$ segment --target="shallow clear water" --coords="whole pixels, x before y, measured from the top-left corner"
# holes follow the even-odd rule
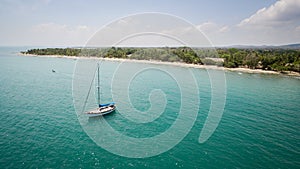
[[[206,70],[192,70],[198,75],[196,78],[199,85],[200,99],[200,109],[195,124],[187,136],[171,150],[157,156],[139,159],[122,157],[111,153],[98,146],[84,131],[79,122],[73,105],[72,90],[72,76],[76,60],[71,59],[55,58],[25,57],[16,55],[22,48],[2,48],[0,50],[0,115],[0,168],[143,168],[263,168],[300,168],[300,103],[300,80],[295,78],[273,75],[250,74],[233,72],[226,72],[227,90],[226,105],[222,119],[217,129],[210,139],[203,144],[198,144],[198,138],[208,113],[211,101],[210,84]],[[131,137],[142,138],[156,135],[168,129],[177,117],[176,110],[179,109],[180,97],[176,84],[167,74],[161,74],[158,79],[152,78],[157,72],[146,71],[134,79],[129,89],[134,107],[141,111],[147,110],[150,106],[148,98],[149,92],[154,88],[161,88],[166,92],[168,104],[162,116],[151,123],[137,124],[123,117],[118,111],[106,117],[105,120],[116,130]],[[104,62],[101,77],[109,79],[112,67],[117,66],[118,62]],[[102,94],[104,101],[110,101],[109,90],[105,90]],[[103,83],[102,88],[110,88],[109,83]],[[56,69],[56,73],[52,73],[52,69]]]

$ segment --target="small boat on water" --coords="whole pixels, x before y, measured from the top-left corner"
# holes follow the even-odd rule
[[[100,82],[99,63],[97,65],[97,73],[98,77],[97,75],[98,80],[97,87],[98,101],[98,105],[99,107],[93,110],[86,112],[84,113],[90,117],[94,117],[101,116],[114,112],[116,108],[116,106],[114,102],[104,104],[100,104]]]
[[[95,109],[87,112],[86,113],[89,117],[93,117],[105,115],[110,113],[114,111],[115,111],[116,107],[114,103],[107,103],[109,104],[102,105]]]

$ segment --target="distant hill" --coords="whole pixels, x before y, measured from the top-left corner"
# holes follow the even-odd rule
[[[276,49],[280,48],[278,49],[299,49],[300,51],[300,43],[296,43],[298,44],[291,44],[283,45],[275,46],[269,45],[271,46],[265,45],[258,46],[250,45],[235,45],[224,47],[225,48],[232,48],[247,49],[265,49],[267,48]]]
[[[279,46],[280,48],[291,49],[300,49],[300,43],[296,44],[291,44]]]

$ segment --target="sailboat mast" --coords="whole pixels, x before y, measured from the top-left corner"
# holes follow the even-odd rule
[[[100,106],[100,74],[99,67],[99,63],[97,63],[97,79],[98,81],[97,86],[98,100],[98,106]]]

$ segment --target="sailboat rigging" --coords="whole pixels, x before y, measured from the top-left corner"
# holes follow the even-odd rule
[[[97,91],[97,96],[98,96],[97,100],[98,108],[95,109],[87,112],[86,113],[89,117],[93,117],[105,115],[113,112],[114,110],[115,112],[116,106],[114,102],[107,103],[105,104],[101,104],[100,101],[101,101],[100,96],[100,66],[98,62],[97,64],[97,87],[96,85]]]

